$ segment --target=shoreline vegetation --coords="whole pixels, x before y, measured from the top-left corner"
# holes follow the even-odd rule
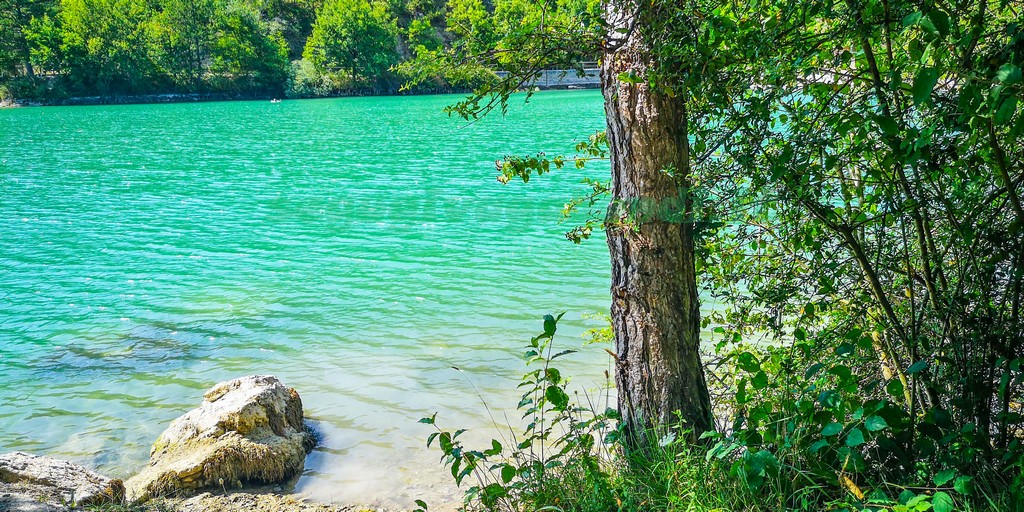
[[[378,96],[413,96],[470,93],[472,89],[429,89],[425,90],[384,92],[360,91],[340,92],[328,95],[288,98],[282,98],[267,94],[197,93],[175,93],[131,95],[69,97],[62,99],[36,100],[0,99],[0,108],[40,107],[49,106],[88,106],[111,105],[216,102],[229,101],[243,101],[321,99]],[[597,90],[600,83],[576,81],[570,84],[532,84],[522,90]],[[564,70],[549,70],[550,73],[570,73]]]
[[[425,74],[417,63],[432,62],[441,52],[485,47],[521,29],[522,23],[547,23],[574,18],[598,7],[595,0],[562,1],[553,9],[525,0],[169,0],[0,0],[0,105],[64,105],[321,97],[465,92],[502,80],[509,63],[496,59],[483,65],[467,62],[453,69],[433,68]],[[595,54],[581,53],[563,65],[539,69],[520,84],[523,88],[598,87]],[[416,74],[416,86],[408,85],[411,72]],[[552,84],[554,73],[565,79]]]

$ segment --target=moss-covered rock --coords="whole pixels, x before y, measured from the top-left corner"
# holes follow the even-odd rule
[[[159,437],[152,448],[149,466],[125,483],[129,500],[140,501],[159,496],[184,496],[202,488],[220,489],[251,484],[269,484],[283,482],[298,474],[303,468],[306,455],[313,447],[313,437],[304,426],[302,406],[298,393],[272,376],[249,376],[218,384],[205,393],[203,404],[177,419]]]

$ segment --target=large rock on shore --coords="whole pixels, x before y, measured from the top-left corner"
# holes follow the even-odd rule
[[[304,425],[301,400],[297,392],[281,383],[276,377],[259,375],[245,377],[218,384],[205,393],[203,404],[177,419],[161,435],[152,448],[149,466],[125,483],[129,500],[140,501],[159,496],[182,496],[204,488],[221,489],[241,486],[245,484],[271,484],[287,481],[302,470],[307,453],[313,448],[314,440]]]
[[[14,505],[17,494],[38,494],[42,496],[59,498],[59,502],[81,506],[121,502],[125,495],[125,487],[121,481],[102,476],[72,462],[33,455],[21,452],[14,452],[0,455],[0,482],[13,485],[7,488],[22,491],[18,493],[6,492],[4,498],[10,502],[11,511],[19,507],[23,508],[29,504]],[[45,503],[37,499],[35,504],[44,507]],[[4,500],[0,500],[0,507],[4,507]]]

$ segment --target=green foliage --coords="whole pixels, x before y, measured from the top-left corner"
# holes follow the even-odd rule
[[[554,351],[553,343],[559,318],[548,315],[544,318],[543,331],[525,347],[524,361],[529,369],[518,386],[524,391],[518,406],[527,424],[522,433],[491,440],[490,445],[482,450],[465,447],[460,437],[466,430],[449,431],[436,426],[436,416],[422,419],[422,423],[434,425],[437,431],[428,436],[427,447],[436,443],[442,454],[442,461],[449,469],[457,484],[462,484],[469,477],[473,482],[465,492],[466,506],[473,508],[481,507],[490,510],[538,510],[561,503],[565,506],[588,507],[593,510],[606,510],[615,503],[608,482],[605,441],[616,437],[612,424],[618,417],[613,409],[596,413],[590,401],[584,408],[570,397],[569,381],[554,364],[558,359],[576,351],[570,350]]]
[[[288,59],[287,45],[280,33],[272,32],[269,24],[262,20],[258,11],[242,3],[231,3],[221,17],[216,37],[211,49],[212,62],[210,69],[220,81],[227,82],[215,88],[222,90],[234,89],[268,91],[278,95],[282,94],[291,69]]]
[[[637,76],[618,76],[619,87],[648,87],[685,100],[693,166],[686,195],[697,205],[698,270],[708,295],[723,305],[704,321],[717,334],[721,376],[718,409],[731,417],[708,456],[729,466],[728,490],[736,483],[779,497],[778,508],[1011,509],[1019,503],[1024,436],[1024,337],[1023,168],[1024,30],[1016,3],[980,0],[940,5],[875,0],[718,2],[659,0],[616,4],[637,18],[630,28],[649,45],[653,65]],[[591,41],[584,33],[557,43],[537,24],[517,35],[499,32],[494,44],[468,61],[484,65],[498,58],[515,72],[481,88],[449,111],[469,119],[503,107],[536,67],[559,62],[572,41],[579,52]],[[542,175],[574,160],[542,155],[506,158],[499,166],[499,182]],[[597,186],[580,204],[593,206],[608,189]],[[467,55],[454,53],[441,57],[440,67],[454,65]],[[757,338],[768,342],[759,349],[748,343]],[[673,211],[668,200],[657,211]]]
[[[704,14],[706,32],[699,38],[667,25],[654,27],[654,35],[679,48],[648,78],[670,91],[690,94],[698,184],[723,200],[704,203],[705,215],[726,223],[705,236],[705,284],[730,308],[708,320],[722,325],[726,352],[732,338],[765,335],[784,348],[741,353],[734,437],[748,447],[799,447],[800,465],[819,486],[839,478],[854,497],[868,501],[899,486],[932,487],[937,475],[984,477],[1000,474],[1022,457],[1022,326],[1018,306],[1022,291],[1020,171],[1008,162],[1020,161],[1024,131],[1014,98],[1023,94],[1013,72],[1023,58],[1017,49],[1024,35],[1011,11],[988,2],[967,2],[950,11],[919,8],[913,4],[863,2],[772,2],[754,6],[711,6],[692,1],[679,8],[680,15]],[[969,498],[944,488],[928,502],[936,508]],[[705,62],[701,70],[676,66],[683,62]]]
[[[579,142],[576,147],[577,155],[571,158],[560,156],[548,158],[542,153],[532,157],[507,156],[498,162],[499,182],[505,184],[516,178],[528,183],[532,175],[541,176],[553,170],[563,169],[568,163],[578,170],[584,169],[589,161],[608,159],[608,142],[604,131],[590,135],[587,141]],[[563,220],[567,220],[580,212],[581,208],[586,209],[586,217],[582,224],[577,225],[566,233],[566,238],[578,244],[591,236],[594,230],[604,228],[605,212],[603,202],[607,200],[609,183],[607,179],[599,179],[584,177],[581,182],[591,187],[587,194],[571,199],[563,208]]]
[[[664,7],[655,19],[701,18],[700,31],[653,21],[644,34],[658,43],[660,61],[643,80],[673,94],[686,94],[693,141],[695,187],[708,191],[701,205],[709,228],[703,235],[703,279],[709,294],[728,306],[704,321],[720,333],[719,351],[735,369],[734,420],[717,446],[721,453],[770,453],[799,482],[851,507],[890,507],[894,510],[961,510],[1004,499],[1022,455],[1022,324],[1019,312],[1024,272],[1020,255],[1022,211],[1017,209],[1021,170],[1008,162],[1020,161],[1024,134],[1015,98],[1023,94],[1013,72],[1021,61],[1020,44],[1024,36],[1014,13],[1003,4],[980,1],[923,10],[915,3],[860,1],[844,2],[757,2],[751,5],[688,3]],[[765,338],[769,345],[758,350],[735,341]],[[805,498],[796,487],[785,490],[792,506]]]
[[[412,19],[407,30],[407,39],[410,46],[417,49],[417,51],[435,51],[442,47],[443,43],[436,29],[427,19],[422,18]]]
[[[210,56],[215,35],[218,12],[224,7],[219,6],[217,0],[164,0],[161,4],[162,11],[153,19],[150,36],[153,40],[156,60],[162,68],[171,75],[176,82],[187,87],[198,88],[201,84],[205,70],[205,63]]]
[[[559,0],[548,5],[531,0],[450,0],[210,0],[0,0],[0,82],[21,81],[9,89],[30,99],[57,99],[64,96],[199,92],[278,95],[285,90],[293,97],[350,93],[397,92],[399,83],[394,68],[417,83],[409,89],[434,90],[464,89],[499,81],[521,63],[511,57],[520,42],[529,43],[538,30],[564,48],[552,51],[567,68],[576,68],[596,55],[568,49],[569,34],[558,36],[564,29],[573,34],[595,31],[592,23],[585,31],[580,22],[595,17],[598,0]],[[456,56],[486,54],[491,56],[478,62],[456,61]],[[45,83],[20,78],[37,74],[46,78]],[[312,74],[300,63],[305,60],[316,68]],[[534,73],[548,65],[537,62]],[[499,42],[503,49],[491,51]]]
[[[54,16],[34,17],[24,29],[32,63],[50,75],[50,80],[19,91],[26,98],[53,98],[71,94],[140,94],[175,91],[258,92],[280,94],[290,74],[286,44],[280,32],[265,18],[266,14],[247,2],[214,0],[164,0],[156,4],[139,0],[61,0]]]
[[[473,87],[476,92],[465,101],[448,107],[448,112],[467,119],[478,117],[495,108],[504,109],[510,95],[526,86],[544,69],[561,69],[583,74],[583,63],[597,59],[602,27],[598,0],[563,0],[555,2],[542,2],[534,0],[495,0],[492,13],[487,10],[486,3],[481,0],[448,0],[447,26],[454,39],[450,45],[439,50],[418,49],[415,58],[398,66],[398,71],[407,81],[405,88],[426,84],[465,86]],[[533,93],[529,89],[526,99]]]
[[[380,2],[372,3],[367,0],[328,0],[318,15],[304,53],[304,58],[314,64],[320,72],[337,73],[344,72],[357,81],[381,80],[386,78],[385,74],[398,59],[395,48],[398,31],[396,21],[388,11],[386,4]]]
[[[819,340],[806,337],[794,346],[736,347],[712,366],[712,378],[736,417],[726,434],[705,434],[705,444],[687,444],[687,432],[675,431],[652,437],[648,450],[624,452],[619,447],[618,411],[601,408],[588,399],[579,404],[567,386],[570,379],[554,364],[573,350],[556,352],[552,346],[559,318],[546,316],[543,331],[526,346],[524,360],[530,370],[522,377],[520,409],[527,426],[521,434],[491,440],[485,447],[474,449],[462,443],[466,430],[447,430],[437,426],[437,414],[419,421],[435,428],[426,445],[437,448],[456,483],[465,486],[465,509],[495,511],[547,510],[590,512],[649,510],[656,511],[811,511],[832,510],[909,512],[935,510],[1018,511],[1023,474],[1018,460],[1003,475],[974,465],[970,474],[953,467],[966,455],[968,432],[945,431],[937,434],[946,453],[937,462],[911,458],[894,446],[909,435],[912,422],[897,404],[902,396],[885,398],[887,391],[875,384],[882,398],[865,399],[867,377],[858,373],[870,367],[857,365],[860,352],[870,352],[870,340],[853,330],[858,350],[823,348]],[[947,420],[936,416],[918,426],[917,436],[933,437],[929,424],[942,431]],[[609,341],[604,328],[590,333],[591,342]],[[426,503],[418,501],[419,511],[429,510]]]
[[[26,32],[33,18],[41,17],[47,14],[54,6],[54,0],[0,0],[0,77],[18,75],[16,67],[21,66],[28,75],[32,75],[31,64],[31,44]]]
[[[312,63],[303,59],[291,62],[291,71],[287,91],[289,97],[303,98],[328,96],[343,89],[344,85],[337,80],[335,76],[320,73]]]
[[[158,78],[157,68],[147,51],[148,33],[152,12],[143,0],[61,0],[57,22],[60,29],[60,47],[54,50],[58,61],[76,80],[76,85],[105,94],[142,92]]]

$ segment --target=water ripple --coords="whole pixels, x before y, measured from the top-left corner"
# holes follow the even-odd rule
[[[297,488],[322,499],[353,500],[400,497],[410,481],[444,482],[442,474],[412,477],[437,466],[435,456],[422,448],[428,429],[415,420],[439,410],[450,425],[474,427],[483,435],[492,429],[466,376],[473,381],[492,407],[517,403],[520,346],[538,331],[540,315],[569,309],[564,325],[570,345],[588,324],[579,315],[606,310],[608,269],[603,241],[577,246],[561,241],[560,209],[569,197],[586,191],[576,170],[540,179],[538,184],[501,186],[494,179],[494,160],[507,154],[571,152],[575,139],[602,127],[601,97],[596,92],[554,92],[537,95],[528,108],[468,126],[440,112],[455,96],[101,107],[14,109],[0,111],[0,318],[0,450],[23,449],[79,460],[116,476],[127,476],[145,464],[150,444],[169,421],[197,404],[208,385],[243,374],[275,373],[300,391],[310,416],[319,421],[326,441],[311,457]],[[605,361],[596,350],[572,368],[586,383],[598,380]]]

